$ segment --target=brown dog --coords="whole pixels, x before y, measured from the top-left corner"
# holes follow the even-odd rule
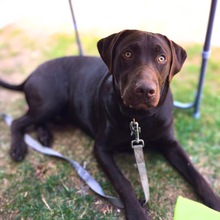
[[[169,87],[172,77],[181,69],[186,57],[186,53],[181,47],[162,35],[136,30],[126,30],[100,40],[98,44],[98,49],[102,58],[81,56],[77,57],[64,57],[44,63],[35,70],[25,82],[17,86],[10,85],[0,80],[0,85],[10,89],[24,91],[29,107],[28,112],[20,118],[15,120],[12,125],[12,138],[11,155],[13,159],[18,161],[23,159],[27,150],[23,137],[26,130],[29,126],[34,125],[41,127],[41,134],[40,141],[46,146],[50,141],[49,133],[46,129],[45,124],[58,115],[67,117],[95,139],[94,152],[99,163],[116,190],[124,204],[126,218],[130,220],[149,219],[145,208],[141,206],[129,182],[120,171],[113,158],[113,154],[118,151],[128,151],[132,137],[130,136],[129,123],[134,117],[142,129],[141,137],[146,143],[146,148],[152,148],[161,153],[180,173],[191,185],[207,206],[220,211],[220,199],[212,190],[205,180],[194,167],[186,154],[176,139],[173,132],[173,101]]]

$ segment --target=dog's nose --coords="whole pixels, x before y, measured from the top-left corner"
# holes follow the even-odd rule
[[[150,98],[152,98],[156,93],[155,87],[153,85],[141,84],[135,87],[135,93],[139,95],[140,96],[142,96],[149,99]]]

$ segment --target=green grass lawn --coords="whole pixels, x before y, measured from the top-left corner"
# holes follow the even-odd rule
[[[95,195],[79,178],[73,169],[65,162],[39,154],[30,150],[25,160],[19,163],[12,162],[8,154],[10,143],[10,132],[4,122],[0,121],[0,213],[1,219],[33,219],[37,220],[54,219],[124,219],[123,212],[114,207],[106,201]],[[219,115],[220,103],[220,48],[212,48],[212,53],[208,65],[201,107],[201,118],[197,120],[192,117],[193,110],[184,110],[174,109],[176,135],[190,156],[194,164],[210,183],[216,192],[220,195],[220,119]],[[74,36],[62,33],[50,36],[34,36],[19,29],[14,26],[10,26],[0,31],[0,77],[15,83],[21,82],[37,65],[46,60],[65,55],[77,54],[77,47]],[[155,220],[172,220],[176,200],[179,195],[199,201],[188,184],[182,179],[160,155],[152,153],[146,155],[146,159],[150,189],[150,200],[149,204],[151,217]],[[106,194],[115,195],[114,190],[98,166],[92,153],[93,141],[75,128],[69,127],[63,129],[58,126],[54,129],[55,139],[53,148],[81,163],[86,163],[87,170],[92,174],[103,187]],[[173,78],[172,89],[176,101],[191,102],[194,98],[200,69],[202,45],[197,44],[183,45],[188,53],[188,58],[182,71]],[[0,89],[0,112],[6,112],[15,117],[20,116],[27,108],[22,94]],[[140,185],[137,172],[133,165],[133,155],[118,155],[116,159],[124,174],[132,183],[138,196],[144,198]],[[82,34],[83,49],[86,55],[98,55],[96,44],[98,38],[89,33]]]

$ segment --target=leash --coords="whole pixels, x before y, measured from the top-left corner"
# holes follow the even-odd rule
[[[100,196],[106,199],[115,206],[123,210],[124,206],[120,198],[113,197],[105,194],[102,188],[98,182],[77,162],[75,160],[71,159],[52,149],[44,146],[42,145],[36,140],[29,135],[25,133],[24,139],[25,143],[32,149],[40,153],[50,156],[56,157],[66,161],[67,162],[71,164],[71,165],[75,170],[83,181],[89,186],[91,190]],[[144,159],[143,151],[144,141],[141,139],[139,139],[140,128],[138,125],[138,123],[134,120],[130,122],[131,135],[135,134],[135,140],[131,141],[131,145],[134,150],[136,161],[138,168],[141,181],[145,196],[145,205],[149,199],[149,188],[146,169]],[[13,118],[6,114],[2,113],[0,113],[0,118],[4,118],[3,119],[8,126],[11,126],[13,119]]]
[[[25,133],[24,139],[26,144],[32,149],[43,154],[59,158],[66,161],[71,164],[71,165],[75,170],[83,181],[90,187],[90,189],[100,196],[106,199],[110,202],[115,206],[123,210],[124,206],[120,199],[115,197],[109,196],[105,194],[102,188],[96,180],[77,162],[69,158],[64,156],[60,153],[50,148],[46,147],[42,145],[36,140],[29,135]],[[3,118],[5,122],[8,126],[11,126],[13,119],[9,115],[2,113],[0,113],[0,118]]]
[[[141,129],[139,126],[138,122],[134,121],[136,120],[134,118],[130,123],[131,136],[135,135],[135,139],[132,141],[131,142],[131,147],[133,148],[136,161],[138,169],[141,182],[145,197],[145,201],[144,205],[146,205],[149,200],[149,185],[148,180],[147,171],[145,163],[143,149],[144,145],[144,141],[138,137],[141,131]]]

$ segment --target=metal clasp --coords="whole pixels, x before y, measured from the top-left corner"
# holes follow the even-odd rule
[[[141,144],[142,147],[144,147],[144,141],[142,139],[141,140],[139,135],[141,131],[141,127],[140,129],[138,122],[134,121],[136,120],[134,118],[130,123],[131,136],[133,136],[134,134],[135,138],[135,139],[131,141],[131,145],[133,149],[134,148],[138,146],[139,148]]]

